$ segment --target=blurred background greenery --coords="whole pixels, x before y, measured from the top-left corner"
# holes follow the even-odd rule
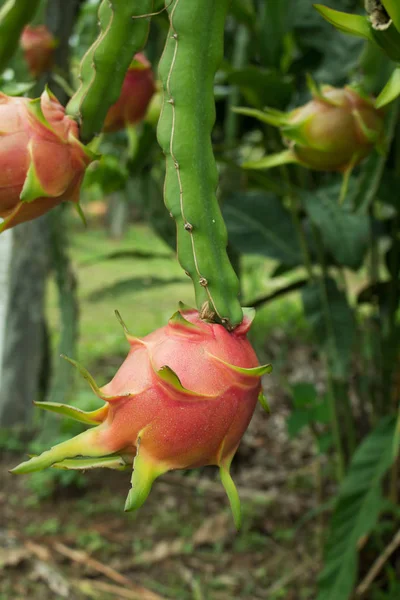
[[[18,480],[7,473],[28,447],[34,453],[78,432],[80,425],[32,409],[32,400],[64,401],[86,410],[97,407],[97,400],[85,382],[59,356],[60,352],[79,359],[102,386],[111,379],[127,352],[127,344],[113,311],[117,309],[134,335],[142,336],[163,325],[176,309],[178,300],[194,305],[192,286],[175,259],[175,227],[162,202],[164,159],[155,137],[160,97],[155,93],[145,118],[121,131],[103,134],[92,144],[103,157],[88,168],[80,198],[87,228],[70,206],[62,206],[36,221],[18,226],[8,238],[10,249],[7,315],[0,327],[5,339],[0,385],[0,441],[2,474],[0,488],[0,599],[89,598],[295,600],[397,600],[400,596],[398,444],[400,255],[399,246],[400,133],[396,98],[381,111],[384,133],[378,148],[346,172],[317,171],[295,164],[260,169],[259,161],[287,148],[275,126],[231,110],[239,106],[265,113],[265,107],[288,112],[311,100],[310,75],[315,93],[323,83],[340,88],[351,83],[361,95],[378,97],[397,65],[397,12],[376,43],[338,31],[315,10],[310,0],[232,0],[226,26],[225,57],[215,81],[217,115],[213,139],[220,174],[219,197],[229,232],[229,255],[240,277],[242,304],[258,307],[250,337],[261,361],[273,362],[274,372],[264,383],[272,413],[267,417],[258,408],[233,465],[244,507],[243,530],[236,534],[213,468],[168,474],[156,483],[148,502],[136,515],[122,513],[128,479],[125,474],[48,471]],[[42,0],[33,24],[45,23],[59,40],[53,70],[32,81],[20,49],[2,75],[1,88],[5,93],[38,95],[46,81],[63,103],[77,86],[78,62],[97,35],[98,0]],[[169,24],[164,11],[153,17],[146,53],[155,74]],[[363,2],[356,0],[338,0],[330,7],[368,20]],[[29,298],[31,321],[21,298]],[[384,51],[389,34],[391,54]]]

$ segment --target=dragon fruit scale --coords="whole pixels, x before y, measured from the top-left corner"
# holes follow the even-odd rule
[[[78,203],[80,187],[86,167],[96,156],[79,142],[78,124],[65,114],[64,108],[50,91],[45,90],[39,98],[34,100],[18,97],[10,97],[0,93],[0,217],[5,220],[0,224],[0,232],[21,223],[40,216],[66,199]]]
[[[259,366],[255,353],[246,336],[251,324],[254,310],[246,309],[243,321],[231,334],[221,325],[201,320],[196,310],[180,305],[180,309],[172,316],[167,325],[141,339],[130,336],[122,322],[130,347],[128,355],[110,383],[99,389],[87,371],[74,362],[96,393],[106,403],[100,408],[89,413],[66,405],[41,402],[37,406],[96,426],[15,467],[13,473],[29,473],[49,467],[80,469],[106,467],[123,470],[133,465],[132,485],[125,504],[125,511],[135,510],[144,503],[156,478],[169,470],[191,468],[207,465],[219,465],[221,478],[230,502],[236,526],[240,528],[240,503],[237,491],[229,472],[231,462],[241,439],[251,419],[258,399],[265,408],[266,402],[261,390],[261,376],[271,371],[271,365]]]

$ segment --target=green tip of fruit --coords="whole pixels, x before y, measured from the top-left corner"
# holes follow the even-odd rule
[[[230,505],[233,516],[236,529],[239,530],[241,526],[241,505],[239,495],[235,484],[230,474],[229,470],[226,467],[222,466],[220,468],[220,476],[222,484],[223,485],[229,500]]]

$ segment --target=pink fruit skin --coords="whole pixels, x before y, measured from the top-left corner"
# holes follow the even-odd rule
[[[24,52],[24,56],[28,66],[29,70],[33,77],[38,77],[43,73],[51,69],[54,57],[54,51],[56,44],[54,37],[44,24],[34,27],[27,25],[24,29],[20,41],[20,45]]]
[[[141,121],[144,117],[151,99],[156,90],[154,80],[153,74],[150,63],[142,53],[137,53],[132,64],[126,74],[119,99],[115,104],[111,106],[107,114],[103,128],[104,132],[113,132],[123,129],[129,125],[134,125]],[[140,63],[140,66],[134,63]]]
[[[103,393],[110,396],[108,414],[103,427],[98,430],[98,443],[106,448],[109,453],[119,451],[134,455],[140,437],[140,452],[145,454],[150,460],[162,464],[167,469],[184,468],[212,464],[220,464],[227,457],[231,458],[252,417],[261,387],[260,377],[245,375],[234,371],[218,359],[237,366],[251,368],[258,366],[257,358],[246,336],[249,324],[246,319],[233,333],[228,333],[223,326],[204,322],[198,316],[197,311],[184,312],[184,318],[196,327],[191,328],[172,322],[141,340],[132,340],[129,354],[111,382],[102,388]],[[178,390],[160,378],[157,372],[166,365],[177,374],[184,388],[191,391],[192,396]],[[131,398],[123,398],[127,394],[132,394]]]
[[[233,332],[229,332],[221,325],[202,320],[196,310],[182,306],[166,325],[142,339],[132,337],[125,331],[131,347],[126,359],[110,383],[99,389],[89,373],[72,360],[81,371],[99,397],[106,401],[102,407],[92,412],[84,412],[69,406],[53,403],[35,403],[43,408],[96,426],[17,466],[13,473],[28,473],[49,467],[78,469],[93,468],[97,466],[124,469],[133,463],[132,484],[125,505],[125,510],[136,510],[144,503],[156,478],[168,470],[213,465],[219,465],[221,479],[228,496],[237,529],[241,521],[239,496],[229,472],[232,459],[253,414],[257,400],[266,408],[265,399],[261,392],[261,375],[271,371],[271,365],[259,366],[255,353],[246,337],[253,317],[247,309],[242,323]]]
[[[94,159],[79,141],[78,126],[74,120],[65,115],[64,108],[52,94],[44,91],[39,101],[25,98],[9,97],[0,93],[0,217],[6,220],[0,225],[0,231],[40,216],[65,200],[78,201],[80,186],[86,167]],[[29,196],[29,201],[22,201],[20,196],[23,190],[27,193],[33,189]],[[27,180],[28,172],[32,178]]]

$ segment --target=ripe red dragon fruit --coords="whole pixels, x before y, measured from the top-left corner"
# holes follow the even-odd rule
[[[261,376],[271,370],[271,365],[259,366],[255,353],[246,337],[253,315],[251,309],[246,309],[243,323],[230,333],[221,325],[201,320],[196,310],[181,306],[166,325],[142,339],[131,337],[123,324],[131,348],[124,362],[110,383],[99,389],[87,371],[72,361],[81,371],[95,392],[106,404],[92,412],[85,412],[67,405],[52,403],[35,403],[41,407],[96,426],[16,467],[14,473],[29,473],[49,467],[84,469],[98,466],[120,469],[128,468],[133,463],[132,487],[126,501],[125,510],[129,511],[139,508],[147,498],[155,478],[172,469],[182,469],[210,465],[217,465],[233,511],[236,527],[240,527],[240,501],[229,471],[234,454],[253,414],[258,399],[265,408],[266,404],[261,389]]]
[[[20,44],[30,72],[34,78],[51,69],[54,57],[54,51],[57,44],[55,38],[45,25],[40,25],[35,27],[27,25],[24,29],[20,39]]]
[[[123,129],[129,125],[134,125],[141,121],[144,117],[151,99],[156,90],[153,74],[150,63],[142,53],[137,53],[128,70],[123,83],[120,96],[116,103],[110,107],[105,120],[103,128],[104,132],[114,132]]]
[[[0,225],[0,232],[22,222],[35,219],[66,199],[78,203],[80,186],[86,167],[95,157],[78,139],[78,126],[74,120],[65,115],[64,108],[52,93],[45,90],[40,98],[33,100],[22,98],[10,97],[0,93],[0,217],[5,220]]]
[[[301,164],[316,170],[324,170],[343,171],[359,162],[368,155],[374,146],[382,140],[384,124],[383,116],[381,112],[375,108],[372,99],[361,95],[353,89],[347,86],[341,89],[326,85],[321,87],[310,102],[292,111],[281,125],[282,134],[290,143],[294,155]]]

